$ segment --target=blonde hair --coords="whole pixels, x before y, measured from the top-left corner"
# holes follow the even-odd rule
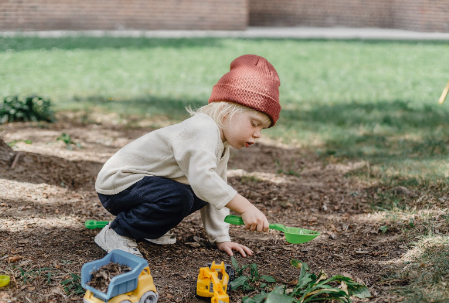
[[[266,124],[271,125],[271,119],[266,114],[256,110],[236,103],[224,101],[217,101],[201,107],[195,110],[190,107],[186,107],[186,109],[189,113],[192,116],[198,113],[206,114],[212,118],[217,124],[220,128],[224,128],[223,120],[226,116],[231,120],[233,116],[238,113],[248,112],[248,111],[252,112],[262,120],[262,124]]]

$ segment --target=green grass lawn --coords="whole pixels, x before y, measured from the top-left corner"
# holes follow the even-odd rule
[[[266,57],[276,67],[281,79],[280,96],[283,109],[277,127],[265,131],[268,136],[281,139],[287,143],[296,142],[319,155],[326,161],[366,160],[370,163],[369,174],[364,171],[352,176],[378,182],[379,187],[403,185],[427,195],[436,201],[447,195],[449,180],[449,99],[442,106],[436,103],[449,78],[449,42],[396,42],[392,41],[256,39],[186,39],[106,38],[76,37],[72,38],[0,38],[0,96],[36,94],[49,97],[59,110],[90,110],[94,108],[106,111],[116,111],[123,115],[165,116],[176,122],[188,116],[183,107],[190,105],[196,107],[206,104],[212,87],[223,74],[228,71],[230,62],[239,55],[251,53]],[[409,207],[398,208],[392,197],[372,202],[392,212],[431,208],[431,204],[421,205],[415,201],[405,201]],[[439,273],[440,278],[448,275],[447,261]],[[437,244],[448,254],[447,235],[445,245]]]
[[[441,178],[449,178],[449,167],[446,160],[449,130],[449,101],[439,107],[437,100],[449,78],[449,71],[445,62],[449,62],[449,45],[445,42],[415,42],[300,40],[248,39],[184,39],[102,38],[74,37],[70,38],[0,38],[0,96],[34,94],[51,97],[58,109],[82,109],[96,107],[127,114],[165,115],[177,122],[187,116],[184,107],[188,105],[198,106],[206,104],[212,88],[222,74],[228,71],[230,62],[239,55],[252,53],[264,56],[276,67],[281,79],[280,93],[283,110],[277,127],[266,131],[269,136],[281,138],[286,142],[295,141],[312,148],[323,156],[362,158],[374,163],[387,163],[390,169],[422,178],[420,164],[433,170],[428,173]]]

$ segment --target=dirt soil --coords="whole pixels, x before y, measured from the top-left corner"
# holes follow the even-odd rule
[[[17,164],[11,169],[11,161],[0,161],[0,274],[11,274],[11,284],[0,289],[0,302],[83,302],[77,278],[84,263],[101,258],[106,254],[92,240],[99,231],[84,228],[84,220],[113,220],[112,216],[101,206],[94,189],[95,178],[105,161],[118,149],[153,129],[146,127],[132,129],[112,123],[82,124],[72,117],[59,117],[59,122],[55,124],[17,123],[0,126],[0,137],[7,142],[15,142],[14,151],[20,153]],[[373,297],[357,301],[388,302],[392,301],[382,278],[390,266],[398,262],[406,249],[396,233],[379,233],[382,218],[371,211],[366,196],[367,185],[345,177],[346,173],[364,166],[364,162],[325,165],[313,155],[297,146],[288,146],[268,140],[263,140],[250,148],[233,152],[229,165],[229,183],[266,214],[270,222],[320,231],[321,235],[311,242],[297,245],[288,244],[280,232],[271,229],[268,233],[257,233],[246,231],[240,226],[231,226],[230,234],[235,241],[246,245],[255,251],[254,255],[246,258],[235,256],[240,264],[257,263],[261,275],[271,275],[280,283],[288,284],[298,277],[299,270],[290,265],[291,258],[307,262],[313,274],[323,270],[329,275],[342,274],[368,286]],[[159,295],[159,302],[201,302],[194,296],[199,268],[213,261],[231,264],[230,256],[205,243],[206,236],[197,212],[188,217],[175,229],[177,244],[160,247],[149,243],[139,243],[139,248],[148,261]],[[55,140],[63,133],[68,133],[74,142],[81,144],[81,149],[73,145],[73,150],[68,150],[63,142]],[[230,302],[240,302],[244,295],[254,295],[256,292],[230,291]]]

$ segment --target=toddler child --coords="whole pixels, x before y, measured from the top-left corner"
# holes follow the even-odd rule
[[[229,234],[229,225],[223,221],[230,209],[241,215],[246,227],[252,231],[267,231],[269,224],[264,214],[227,184],[227,165],[231,146],[238,149],[252,145],[261,135],[262,129],[274,126],[280,114],[279,93],[280,81],[276,70],[265,58],[254,55],[243,55],[232,62],[228,73],[223,76],[213,88],[209,104],[195,111],[189,110],[191,117],[180,123],[153,131],[139,138],[120,149],[106,162],[98,175],[95,187],[102,205],[116,217],[109,225],[104,227],[95,238],[95,242],[107,252],[117,248],[141,256],[135,240],[144,240],[157,244],[175,244],[176,238],[171,230],[186,217],[199,209],[209,241],[216,244],[218,248],[232,256],[233,250],[237,251],[243,256],[252,255],[252,250],[245,246],[231,241]]]

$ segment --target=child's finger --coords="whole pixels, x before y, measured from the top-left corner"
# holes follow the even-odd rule
[[[246,257],[246,254],[242,247],[242,245],[237,245],[232,248],[237,251],[244,257]]]
[[[227,245],[223,247],[222,250],[226,252],[228,255],[232,257],[233,255],[232,249],[228,246]]]
[[[263,226],[263,231],[266,232],[269,230],[269,224],[267,220],[265,220]]]
[[[240,245],[247,254],[251,256],[253,253],[253,251],[247,247],[243,245]]]

